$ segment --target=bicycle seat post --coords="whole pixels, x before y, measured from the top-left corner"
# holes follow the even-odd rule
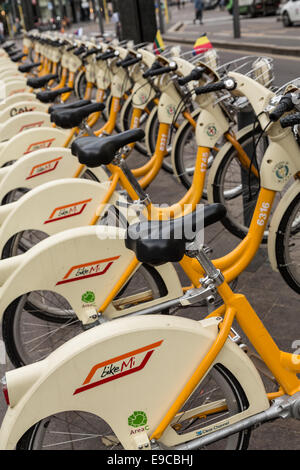
[[[94,136],[94,134],[92,130],[88,124],[86,119],[83,119],[83,120],[79,126],[80,131],[81,131],[79,135],[78,136],[79,138],[80,134],[82,134],[86,133],[90,136]]]

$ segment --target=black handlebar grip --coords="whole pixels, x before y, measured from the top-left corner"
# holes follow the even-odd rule
[[[147,78],[149,76],[149,72],[153,70],[161,68],[161,63],[160,63],[157,61],[155,61],[152,65],[147,71],[143,73],[143,78]]]
[[[115,57],[115,51],[110,51],[108,52],[102,53],[96,56],[96,59],[99,60],[107,60],[111,58]]]
[[[161,75],[165,73],[166,73],[177,70],[173,67],[167,66],[165,67],[161,67],[157,69],[151,70],[151,69],[144,73],[143,77],[145,78],[150,77]]]
[[[79,55],[86,51],[85,45],[84,47],[83,45],[81,46],[72,53],[76,56],[80,56]]]
[[[198,80],[202,77],[203,73],[206,70],[202,67],[196,67],[196,68],[192,70],[192,72],[188,75],[184,77],[179,78],[178,80],[178,84],[181,86],[182,86],[188,83],[193,80]]]
[[[274,110],[269,113],[269,116],[270,120],[274,122],[279,120],[280,118],[285,112],[290,111],[294,109],[294,104],[292,100],[292,98],[290,94],[286,94],[288,95],[283,96],[280,101],[279,103]]]
[[[131,59],[122,61],[121,66],[124,68],[126,68],[130,66],[140,62],[141,60],[141,56],[140,58],[136,57],[132,58]]]
[[[82,57],[82,59],[85,59],[91,55],[95,53],[99,52],[99,49],[95,48],[93,48],[91,49],[86,52],[85,53]]]
[[[67,49],[66,49],[68,52],[76,48],[78,46],[74,45],[70,45],[72,46],[67,47]]]
[[[199,87],[198,86],[195,90],[196,95],[206,94],[207,93],[219,91],[226,89],[226,85],[224,81],[220,81],[218,82],[209,84]]]
[[[300,113],[294,113],[296,114],[292,114],[280,119],[280,123],[283,128],[292,127],[295,125],[300,124]]]

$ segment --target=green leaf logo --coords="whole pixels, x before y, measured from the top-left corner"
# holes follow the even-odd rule
[[[128,417],[128,425],[133,427],[136,428],[140,427],[141,426],[145,426],[147,423],[147,417],[145,412],[141,411],[134,411],[132,415]]]
[[[88,291],[84,293],[81,298],[83,302],[87,303],[91,303],[95,301],[95,296],[94,292],[90,291]]]

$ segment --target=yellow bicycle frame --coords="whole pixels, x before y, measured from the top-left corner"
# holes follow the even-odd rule
[[[300,390],[300,380],[297,376],[300,372],[300,355],[292,354],[284,352],[279,349],[250,304],[244,295],[233,293],[225,280],[217,289],[224,302],[223,311],[224,317],[219,330],[219,334],[210,349],[176,399],[168,410],[158,426],[153,433],[150,439],[159,439],[167,427],[176,415],[212,365],[218,354],[224,345],[227,339],[234,320],[236,320],[243,330],[251,343],[275,378],[279,385],[279,391],[276,396],[285,394],[292,395]],[[220,309],[210,313],[210,316],[221,316]],[[275,394],[270,394],[269,399],[273,398]]]

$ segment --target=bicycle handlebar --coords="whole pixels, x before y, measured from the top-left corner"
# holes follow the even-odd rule
[[[98,52],[99,52],[99,49],[97,48],[93,48],[89,50],[83,54],[82,59],[86,59],[89,56]]]
[[[82,45],[72,53],[76,56],[80,56],[79,55],[86,51],[86,49],[84,45]]]
[[[202,67],[197,67],[193,69],[190,74],[184,77],[182,77],[178,78],[178,84],[182,86],[188,83],[193,80],[198,80],[202,77],[203,73],[206,70]]]
[[[283,128],[292,127],[295,125],[300,124],[300,113],[294,113],[296,114],[292,114],[280,119],[280,123]]]
[[[116,51],[107,51],[109,52],[102,53],[96,56],[96,60],[107,60],[111,58],[116,57]]]
[[[196,95],[199,95],[218,91],[225,90],[231,90],[235,89],[237,85],[235,81],[231,78],[228,78],[221,81],[215,83],[211,83],[200,87],[197,87],[195,90]]]
[[[124,59],[125,60],[118,61],[116,65],[119,67],[127,68],[128,67],[137,63],[141,61],[142,57],[140,56],[141,57],[136,57]]]
[[[291,94],[287,94],[282,97],[279,103],[275,108],[274,110],[269,113],[269,116],[270,120],[274,122],[279,120],[280,118],[285,112],[290,111],[294,109],[294,105]]]
[[[172,72],[177,70],[177,64],[174,63],[174,65],[171,65],[163,67],[155,68],[151,67],[151,69],[150,69],[143,74],[143,78],[146,78],[161,75],[165,73],[167,73]]]
[[[68,52],[76,48],[78,46],[74,45],[70,45],[72,46],[67,47],[67,49],[66,49]]]

